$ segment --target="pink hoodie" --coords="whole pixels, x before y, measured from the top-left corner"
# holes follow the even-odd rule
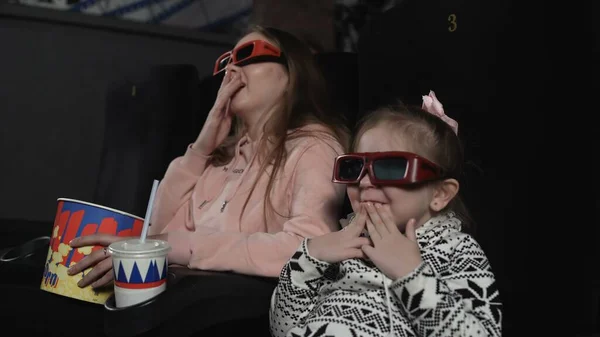
[[[267,221],[264,220],[264,194],[268,181],[268,175],[262,174],[240,221],[240,213],[261,166],[256,157],[258,141],[253,141],[246,134],[237,144],[233,160],[225,166],[217,167],[207,164],[208,157],[201,155],[190,146],[184,155],[173,160],[160,184],[156,195],[149,234],[168,233],[168,241],[172,248],[170,259],[179,263],[184,260],[190,268],[209,270],[230,271],[246,274],[277,277],[283,267],[299,246],[304,238],[317,236],[339,229],[338,218],[346,187],[332,183],[333,166],[335,157],[343,152],[342,146],[331,136],[314,136],[300,137],[287,142],[288,157],[280,169],[271,192],[271,200],[275,212],[267,212]],[[326,129],[322,126],[314,124],[301,128],[307,131]]]

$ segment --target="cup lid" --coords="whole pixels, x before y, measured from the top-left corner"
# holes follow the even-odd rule
[[[137,239],[131,239],[119,241],[110,244],[108,248],[111,253],[124,254],[122,255],[135,254],[146,254],[150,253],[157,254],[166,254],[170,250],[170,246],[167,241],[159,240],[147,239],[142,244],[141,240],[136,238]]]

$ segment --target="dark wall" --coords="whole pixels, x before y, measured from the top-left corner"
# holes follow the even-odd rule
[[[156,64],[194,64],[198,70],[200,79],[210,74],[215,59],[231,46],[233,39],[165,28],[143,27],[137,24],[78,14],[0,4],[0,40],[3,46],[0,56],[0,155],[0,220],[9,218],[42,221],[53,221],[57,198],[62,197],[90,200],[93,195],[97,178],[104,130],[104,104],[106,87],[113,81],[120,79],[132,70],[146,68]]]

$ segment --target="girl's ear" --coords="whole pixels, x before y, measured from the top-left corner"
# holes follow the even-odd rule
[[[430,203],[430,209],[436,212],[438,212],[445,208],[448,204],[457,194],[459,190],[459,183],[456,179],[450,178],[444,180],[436,185],[433,192],[433,197]]]

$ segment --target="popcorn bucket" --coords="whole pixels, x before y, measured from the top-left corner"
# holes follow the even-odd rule
[[[46,291],[80,300],[103,305],[114,292],[114,288],[112,284],[100,289],[93,289],[91,285],[81,289],[76,285],[91,268],[87,269],[76,275],[68,276],[67,269],[77,263],[87,255],[96,250],[105,248],[101,246],[82,247],[73,249],[68,245],[71,240],[78,237],[99,233],[115,235],[123,237],[140,236],[144,222],[142,218],[117,210],[87,202],[71,199],[59,198],[57,211],[54,223],[47,257],[41,284],[41,289]]]

